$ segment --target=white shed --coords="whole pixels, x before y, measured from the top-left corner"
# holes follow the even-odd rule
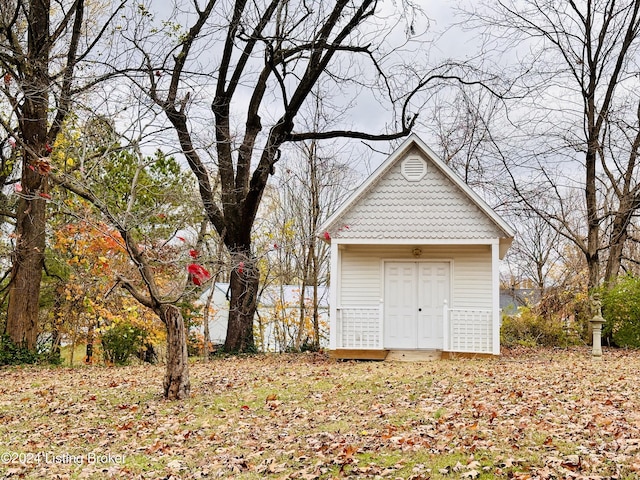
[[[470,353],[498,355],[500,351],[499,265],[514,237],[514,230],[473,191],[416,135],[411,135],[346,201],[321,227],[319,234],[331,243],[330,350],[335,358],[385,358],[389,351],[400,352]]]

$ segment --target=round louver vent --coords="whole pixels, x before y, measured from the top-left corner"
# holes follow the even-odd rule
[[[406,180],[411,181],[418,181],[422,179],[426,174],[427,170],[427,166],[425,161],[421,158],[417,157],[408,157],[402,162],[401,169],[402,174]]]

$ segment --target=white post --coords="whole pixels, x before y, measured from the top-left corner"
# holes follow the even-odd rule
[[[338,304],[339,297],[338,293],[340,286],[339,263],[340,265],[340,252],[337,244],[334,240],[331,244],[330,259],[331,263],[330,270],[330,276],[331,280],[330,285],[330,315],[329,350],[335,350],[338,348]]]
[[[492,318],[492,352],[495,356],[500,354],[500,290],[499,267],[500,263],[499,254],[499,240],[495,239],[491,245],[492,259]]]
[[[379,317],[378,326],[379,324],[378,332],[377,347],[383,350],[384,346],[384,340],[383,342],[384,334],[384,304],[383,299],[380,299],[379,310]]]
[[[449,321],[448,317],[449,313],[447,300],[445,298],[443,305],[443,351],[450,351],[449,338]]]

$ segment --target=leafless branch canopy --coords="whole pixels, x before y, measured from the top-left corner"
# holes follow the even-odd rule
[[[232,251],[250,244],[251,228],[268,179],[280,157],[283,143],[307,140],[324,140],[342,137],[373,141],[397,139],[407,135],[415,125],[421,105],[421,91],[448,82],[490,86],[478,72],[461,63],[451,62],[428,68],[420,68],[421,44],[405,34],[391,49],[390,36],[394,14],[386,11],[390,7],[376,0],[339,0],[335,2],[273,0],[254,3],[243,0],[210,0],[192,5],[176,4],[175,17],[182,15],[190,21],[188,28],[178,28],[177,41],[163,49],[157,46],[158,37],[143,28],[130,34],[143,75],[131,75],[132,80],[163,110],[176,133],[181,149],[198,181],[199,189],[209,219],[218,232],[226,231],[225,242]],[[358,129],[345,124],[344,128],[327,128],[317,131],[300,129],[302,111],[313,99],[314,89],[320,85],[332,94],[367,95],[379,106],[377,115],[387,114],[386,128]],[[203,127],[203,122],[211,126],[215,137],[214,152],[204,152],[194,131]],[[393,58],[394,47],[413,48],[412,66]],[[212,187],[211,170],[206,163],[206,155],[213,156],[220,189],[218,195]],[[203,106],[208,96],[212,118],[208,118]],[[152,20],[154,15],[145,11],[145,19]],[[395,24],[404,21],[398,16]]]

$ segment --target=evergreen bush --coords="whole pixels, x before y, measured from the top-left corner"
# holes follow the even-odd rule
[[[8,335],[2,335],[0,338],[0,366],[26,364],[33,364],[40,360],[40,355],[36,352],[17,345],[12,341]]]

